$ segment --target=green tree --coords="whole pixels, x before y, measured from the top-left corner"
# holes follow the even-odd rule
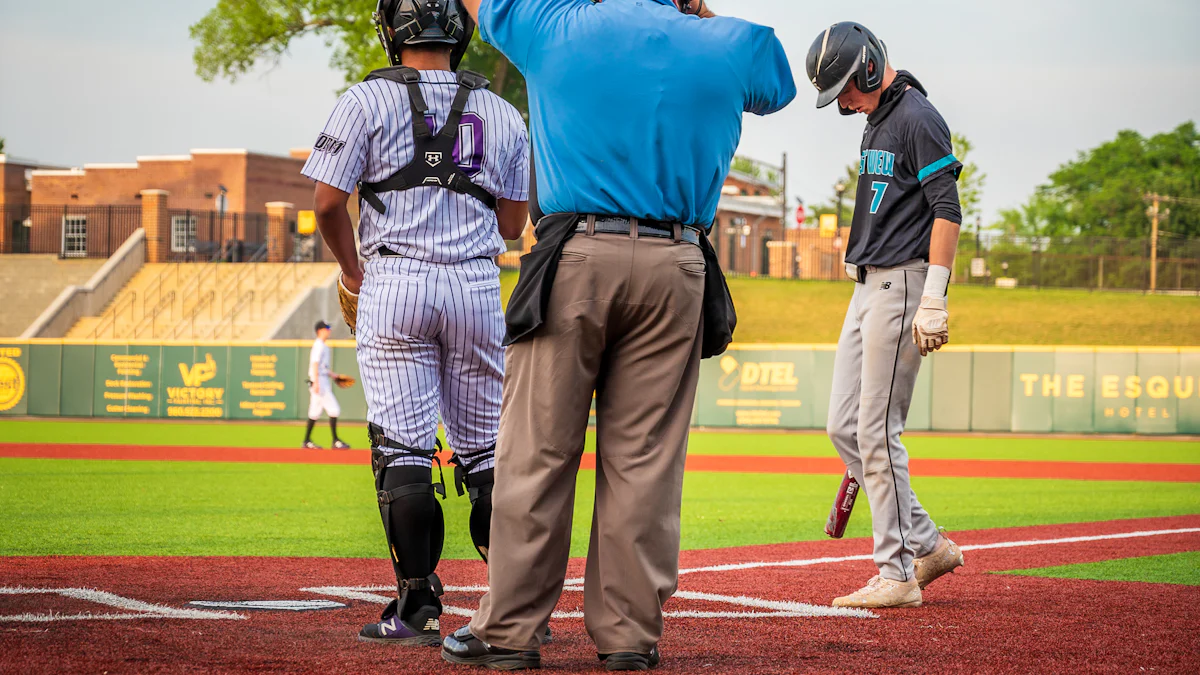
[[[5,139],[2,137],[0,137],[0,154],[3,154],[4,150],[5,143]]]
[[[957,186],[964,224],[969,222],[979,214],[979,206],[987,176],[975,163],[969,160],[969,156],[974,148],[973,143],[964,135],[957,133],[952,133],[952,146],[954,155],[964,166],[957,182]]]
[[[761,179],[761,168],[759,164],[748,158],[740,156],[735,156],[732,162],[731,169],[736,172],[744,174]]]
[[[1032,238],[1067,234],[1061,230],[1062,219],[1057,204],[1042,194],[1038,193],[1031,197],[1027,203],[1016,208],[999,210],[999,219],[991,228],[1000,231],[1006,236]]]
[[[1049,183],[1040,186],[1028,205],[1048,219],[1043,228],[1047,234],[1131,237],[1148,237],[1150,227],[1145,196],[1151,192],[1181,199],[1179,203],[1170,204],[1170,215],[1161,225],[1164,231],[1187,236],[1200,236],[1200,135],[1194,122],[1189,121],[1168,132],[1146,138],[1131,129],[1119,132],[1116,138],[1088,151],[1081,152],[1075,160],[1065,163],[1049,176]],[[1042,206],[1035,206],[1037,199],[1047,203]]]
[[[206,81],[225,79],[232,81],[261,67],[275,67],[282,60],[293,40],[309,35],[320,35],[334,51],[330,63],[331,67],[343,73],[347,87],[362,80],[370,71],[387,65],[385,56],[376,38],[371,17],[375,4],[364,0],[217,0],[217,5],[189,29],[195,44],[193,57],[197,74]],[[484,43],[476,34],[461,67],[482,73],[492,81],[492,90],[514,104],[526,116],[528,107],[524,78],[496,49]]]

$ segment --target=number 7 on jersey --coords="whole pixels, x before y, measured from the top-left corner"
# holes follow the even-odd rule
[[[872,182],[871,189],[873,190],[874,194],[870,207],[870,213],[875,214],[877,213],[889,184],[885,182],[876,181]]]

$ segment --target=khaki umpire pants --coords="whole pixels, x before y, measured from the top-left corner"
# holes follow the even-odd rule
[[[669,239],[578,233],[565,245],[546,312],[546,322],[531,338],[509,346],[496,460],[488,573],[490,587],[469,627],[476,637],[500,648],[538,650],[540,629],[546,625],[562,592],[569,554],[575,489],[593,392],[596,396],[597,444],[595,503],[586,567],[584,604],[585,624],[600,653],[649,652],[663,634],[662,605],[677,589],[681,499],[687,441],[699,371],[704,262],[698,246]]]

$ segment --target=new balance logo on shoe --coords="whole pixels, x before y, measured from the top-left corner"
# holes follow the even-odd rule
[[[880,290],[889,290],[891,287],[892,283],[890,282],[883,282],[880,287]]]

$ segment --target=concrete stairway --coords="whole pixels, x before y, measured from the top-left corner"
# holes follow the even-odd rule
[[[115,300],[98,316],[81,319],[67,334],[71,338],[186,340],[230,339],[249,340],[263,339],[295,297],[324,282],[336,268],[336,264],[286,263],[171,263],[167,264],[146,264],[117,295]]]
[[[0,255],[0,337],[16,337],[29,327],[67,286],[85,284],[96,271],[105,264],[106,259],[61,259],[55,255]]]

